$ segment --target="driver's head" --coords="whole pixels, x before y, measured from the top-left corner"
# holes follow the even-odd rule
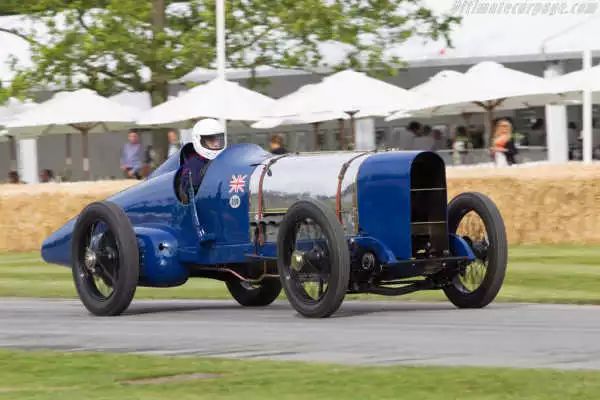
[[[192,133],[192,141],[195,151],[204,158],[211,160],[215,158],[226,146],[226,139],[224,129],[220,122],[214,119],[203,119],[194,125]]]

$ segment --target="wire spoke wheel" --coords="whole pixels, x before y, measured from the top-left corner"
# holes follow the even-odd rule
[[[290,261],[290,274],[298,292],[308,303],[317,303],[322,299],[328,289],[330,276],[329,271],[329,244],[320,226],[311,218],[305,218],[296,222]]]
[[[484,222],[479,215],[474,211],[469,211],[460,221],[455,233],[464,239],[469,245],[475,255],[476,259],[463,267],[457,276],[455,284],[466,293],[471,293],[477,290],[483,282],[487,273],[488,263],[489,242]]]
[[[348,287],[350,262],[348,247],[343,230],[330,207],[318,201],[310,199],[297,202],[289,209],[280,226],[278,236],[278,268],[282,285],[291,304],[301,314],[308,317],[327,317],[337,310],[342,302]]]
[[[99,202],[91,204],[84,209],[78,218],[73,232],[72,247],[73,277],[77,291],[82,302],[89,311],[96,315],[117,315],[124,311],[129,305],[134,296],[139,276],[139,257],[137,239],[128,218],[122,209],[110,202]]]
[[[112,231],[108,227],[102,220],[95,220],[89,227],[85,234],[86,240],[84,241],[85,249],[79,253],[80,257],[78,261],[78,265],[82,266],[80,273],[84,284],[87,285],[87,290],[100,301],[104,301],[110,298],[113,294],[115,285],[118,279],[119,269],[119,250]]]
[[[507,244],[505,228],[502,218],[495,204],[487,197],[478,193],[463,193],[454,198],[448,206],[448,232],[456,235],[468,246],[474,258],[464,265],[460,266],[456,274],[444,291],[449,300],[459,308],[481,308],[490,303],[497,295],[503,283],[507,264]]]

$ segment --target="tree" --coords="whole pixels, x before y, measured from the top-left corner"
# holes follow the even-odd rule
[[[34,65],[30,70],[16,67],[18,88],[24,90],[23,82],[28,82],[30,87],[56,85],[66,88],[88,87],[106,96],[122,90],[147,91],[152,95],[153,103],[158,104],[166,100],[168,83],[197,67],[211,67],[215,58],[215,0],[195,0],[184,2],[165,0],[61,0],[17,1],[11,0],[16,11],[30,13],[29,18],[44,24],[47,31],[45,38],[25,29],[0,29],[21,37],[30,43]],[[401,65],[400,60],[385,56],[387,50],[414,35],[435,39],[444,37],[448,42],[451,26],[459,21],[455,17],[434,15],[430,10],[420,5],[420,0],[227,0],[227,62],[230,67],[247,68],[254,72],[259,66],[311,69],[320,68],[323,60],[322,43],[333,41],[341,42],[349,49],[345,58],[329,68],[338,69],[347,67],[379,73],[389,73]]]
[[[14,4],[13,10],[31,13],[29,18],[45,23],[50,40],[42,40],[33,32],[22,29],[6,30],[30,42],[35,64],[34,69],[26,71],[37,85],[58,84],[67,87],[90,87],[106,95],[122,89],[149,91],[157,103],[166,99],[166,82],[176,79],[198,66],[210,67],[215,57],[214,0],[196,0],[185,2],[162,0],[141,1],[137,0],[62,0],[20,1],[8,0]],[[325,2],[321,0],[228,0],[227,5],[227,60],[230,66],[254,69],[260,66],[313,69],[319,66],[323,55],[319,44],[328,41],[337,41],[352,47],[345,59],[330,67],[334,69],[349,67],[365,70],[380,70],[397,67],[399,60],[384,57],[385,51],[414,35],[437,39],[441,37],[448,39],[451,26],[459,20],[453,17],[435,15],[416,0],[338,0]]]

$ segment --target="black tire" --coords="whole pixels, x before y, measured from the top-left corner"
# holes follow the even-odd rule
[[[272,303],[277,298],[281,291],[281,284],[278,279],[266,278],[259,284],[249,284],[240,280],[232,280],[226,281],[226,286],[233,297],[240,305],[248,307],[255,307],[266,306]]]
[[[278,256],[278,268],[282,286],[289,301],[296,311],[305,317],[316,318],[328,317],[338,309],[343,301],[348,288],[350,272],[350,257],[347,243],[342,226],[338,221],[335,214],[331,208],[319,201],[311,199],[298,201],[289,208],[279,228],[277,244]],[[296,272],[292,270],[291,260],[296,244],[297,225],[307,219],[317,224],[327,243],[327,249],[323,250],[327,273],[327,289],[322,292],[324,281],[320,279],[319,286],[319,294],[317,299],[310,299],[301,288]]]
[[[99,316],[112,316],[121,314],[130,304],[134,296],[139,277],[139,257],[138,244],[131,224],[125,212],[116,204],[106,201],[90,203],[80,214],[75,225],[72,238],[72,269],[74,281],[79,297],[86,308],[93,314]],[[96,282],[101,281],[112,290],[109,296],[101,293]],[[86,249],[92,249],[95,254],[93,259],[86,258]],[[94,234],[99,224],[106,228],[104,232]],[[92,239],[99,234],[102,239],[96,240]],[[100,245],[103,241],[109,244]]]
[[[455,234],[463,217],[472,211],[479,215],[485,229],[488,243],[485,253],[481,250],[475,252],[477,258],[476,262],[487,262],[484,276],[479,286],[475,290],[469,291],[460,281],[460,274],[456,275],[450,285],[443,289],[447,297],[458,308],[483,308],[495,299],[503,283],[507,265],[507,240],[504,222],[498,209],[491,199],[480,193],[470,192],[458,195],[448,204],[448,231]]]

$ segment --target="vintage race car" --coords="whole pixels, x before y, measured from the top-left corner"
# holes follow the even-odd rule
[[[103,201],[89,204],[81,213],[45,240],[42,247],[42,256],[46,261],[71,267],[78,294],[87,309],[95,315],[118,315],[128,307],[138,286],[166,287],[183,285],[191,276],[223,280],[232,295],[242,306],[265,306],[274,301],[283,287],[288,300],[299,313],[308,317],[327,317],[338,309],[347,293],[373,293],[383,295],[399,295],[422,290],[442,289],[452,303],[461,308],[483,308],[495,298],[503,282],[507,261],[507,241],[502,217],[490,198],[478,193],[462,193],[448,204],[444,161],[433,152],[342,152],[271,155],[255,145],[243,144],[229,147],[210,163],[199,188],[181,184],[190,177],[183,175],[181,166],[186,153],[171,157],[146,180]]]

